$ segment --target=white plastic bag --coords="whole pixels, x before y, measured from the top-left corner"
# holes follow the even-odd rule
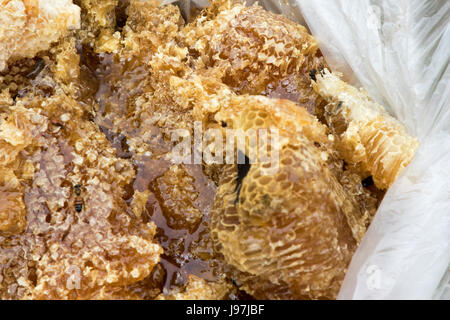
[[[450,72],[448,67],[450,56],[450,0],[261,0],[261,4],[267,9],[282,14],[299,23],[305,23],[319,42],[320,48],[332,70],[342,72],[346,81],[357,86],[364,86],[372,98],[383,105],[408,128],[409,132],[419,138],[421,145],[413,161],[388,191],[366,235],[353,258],[339,295],[340,299],[429,299],[436,295],[436,289],[448,268],[450,259],[450,89],[449,84]],[[447,285],[448,275],[442,282],[443,286]]]

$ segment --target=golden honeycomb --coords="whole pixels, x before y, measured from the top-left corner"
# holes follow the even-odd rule
[[[342,155],[349,164],[360,164],[361,170],[369,173],[377,186],[382,189],[388,188],[412,159],[418,147],[418,140],[407,133],[403,125],[389,114],[382,106],[372,101],[366,93],[355,88],[342,81],[340,78],[326,69],[316,76],[313,86],[318,93],[330,102],[325,108],[325,117],[328,124],[339,137],[339,147]]]
[[[322,101],[310,86],[309,70],[323,66],[325,62],[320,54],[316,40],[311,36],[303,26],[297,24],[282,16],[263,10],[258,6],[247,7],[240,4],[234,4],[230,1],[223,1],[218,12],[208,11],[198,17],[181,32],[181,40],[188,47],[194,69],[212,74],[219,78],[237,93],[260,94],[272,97],[288,99],[300,103],[312,112],[322,105]]]
[[[303,108],[284,100],[242,96],[232,99],[231,105],[218,117],[234,128],[279,128],[279,167],[274,174],[270,172],[269,162],[258,162],[251,164],[247,174],[239,181],[239,164],[226,169],[221,176],[212,214],[212,233],[217,246],[227,262],[245,274],[244,278],[250,275],[261,279],[250,284],[243,281],[247,291],[259,298],[279,298],[276,294],[272,295],[265,290],[266,284],[259,285],[266,281],[288,287],[291,298],[332,298],[337,294],[342,276],[354,250],[360,232],[364,232],[364,224],[358,224],[359,211],[354,202],[346,193],[326,164],[328,155],[315,146],[314,142],[327,143],[326,128]],[[242,186],[237,188],[237,182]]]
[[[388,186],[411,159],[417,145],[399,123],[361,93],[325,71],[316,73],[315,82],[310,80],[310,69],[322,70],[327,67],[314,38],[302,27],[257,5],[247,6],[239,1],[217,0],[187,23],[176,6],[155,1],[123,0],[53,0],[27,1],[0,1],[0,21],[15,21],[8,30],[0,25],[0,186],[0,299],[293,299],[335,299],[353,253],[360,242]],[[279,138],[273,145],[254,145],[249,138],[232,149],[234,155],[252,159],[267,147],[268,155],[280,155],[276,172],[267,160],[249,164],[193,163],[173,163],[173,132],[178,129],[193,136],[197,125],[226,134],[230,130],[247,131],[269,129],[268,141]],[[220,138],[205,141],[203,147],[216,155],[215,147],[225,142]],[[26,25],[25,32],[11,36]],[[339,96],[343,90],[350,98]]]
[[[70,29],[78,28],[80,23],[80,8],[73,4],[71,0],[56,1],[54,0],[36,1],[28,0],[2,0],[0,3],[1,8],[0,13],[0,20],[2,27],[0,30],[0,71],[4,70],[9,59],[32,58],[40,51],[46,50]]]

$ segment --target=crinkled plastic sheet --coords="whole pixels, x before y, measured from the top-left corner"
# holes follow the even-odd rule
[[[429,299],[433,298],[450,299],[449,271],[450,249],[450,90],[449,86],[450,34],[450,0],[262,0],[261,4],[268,10],[285,15],[295,21],[306,25],[319,42],[320,48],[332,70],[342,72],[345,80],[357,86],[363,86],[376,101],[382,104],[408,128],[409,132],[419,138],[421,145],[414,159],[386,194],[370,227],[352,260],[339,295],[339,299]],[[191,6],[202,7],[208,5],[206,0],[183,0],[179,3],[185,17],[189,16]]]

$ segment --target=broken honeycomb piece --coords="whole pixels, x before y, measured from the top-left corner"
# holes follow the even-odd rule
[[[123,31],[124,39],[125,51],[131,50],[134,55],[138,55],[143,57],[154,54],[158,48],[164,46],[171,41],[175,39],[183,22],[180,12],[177,6],[170,5],[162,6],[159,1],[155,0],[147,1],[131,0],[127,10],[128,19]]]
[[[165,89],[168,74],[176,74],[188,68],[182,61],[187,53],[172,42],[178,32],[181,16],[177,6],[159,6],[156,1],[131,1],[127,8],[128,18],[121,34],[121,48],[115,53],[99,55],[99,64],[96,76],[99,80],[99,88],[96,98],[100,106],[100,111],[97,117],[97,123],[118,134],[124,134],[143,153],[150,150],[146,147],[149,138],[156,130],[170,131],[171,127],[169,123],[180,126],[190,122],[183,118],[189,118],[189,114],[185,115],[173,109],[170,96]],[[140,126],[135,125],[140,122]]]
[[[326,69],[316,75],[316,81],[313,81],[313,87],[319,94],[330,102],[325,109],[325,118],[329,126],[339,136],[339,150],[346,161],[351,164],[361,164],[363,172],[367,172],[366,176],[372,175],[374,182],[379,189],[388,189],[406,166],[410,163],[419,145],[418,140],[407,133],[405,127],[388,113],[382,106],[372,101],[366,93],[353,87],[341,80],[335,75]]]
[[[311,88],[308,74],[310,69],[317,68],[325,63],[318,51],[318,46],[315,40],[304,27],[293,22],[281,15],[277,15],[267,11],[257,5],[247,7],[241,4],[228,2],[228,5],[221,6],[218,12],[211,16],[201,15],[181,31],[181,38],[189,50],[193,63],[193,68],[199,72],[213,73],[237,93],[260,94],[273,97],[289,99],[306,106],[311,113],[321,104],[322,100]]]
[[[195,185],[196,181],[195,175],[191,175],[183,165],[172,165],[159,177],[154,181],[150,187],[158,199],[163,212],[168,220],[169,225],[174,229],[186,228],[191,229],[198,224],[201,219],[204,212],[199,202],[203,200],[200,197],[210,197],[214,192],[214,188],[210,187],[206,187],[205,194],[198,192]],[[204,202],[209,200],[203,199]]]
[[[262,293],[268,284],[286,286],[291,298],[335,298],[356,245],[364,233],[365,227],[361,221],[358,208],[347,194],[326,165],[327,156],[313,142],[327,143],[326,128],[305,110],[288,101],[258,97],[239,96],[231,98],[231,105],[223,107],[216,115],[217,121],[225,121],[230,128],[248,130],[252,128],[276,128],[279,132],[279,140],[271,145],[272,149],[278,146],[279,158],[277,170],[273,171],[269,162],[257,162],[250,164],[246,176],[239,176],[241,164],[229,166],[222,172],[211,215],[211,231],[217,247],[227,262],[243,274],[239,277],[247,291],[256,297],[268,297]],[[284,290],[274,290],[271,298],[284,298],[275,293]],[[249,282],[249,276],[260,280],[253,279]],[[247,150],[253,148],[249,143]]]
[[[23,0],[9,0],[0,2],[0,72],[6,68],[7,62],[10,58],[30,58],[40,51],[48,49],[51,43],[56,41],[70,29],[80,28],[80,8],[73,4],[71,0],[41,0],[37,1]]]
[[[333,204],[319,211],[313,209],[313,202],[325,192],[316,192],[314,200],[308,203],[300,197],[300,193],[290,194],[290,201],[284,200],[275,193],[286,193],[296,187],[291,181],[283,181],[288,188],[283,189],[277,188],[269,194],[256,194],[256,199],[250,199],[249,189],[258,188],[270,178],[256,180],[254,176],[260,176],[260,168],[251,166],[248,176],[243,180],[238,202],[236,205],[238,168],[234,167],[223,172],[212,212],[212,234],[217,242],[215,247],[224,255],[225,261],[244,274],[237,277],[243,282],[245,290],[257,298],[265,298],[278,299],[282,298],[299,299],[335,298],[338,292],[356,243],[346,222],[340,209],[332,206],[340,205],[337,200],[321,198]],[[276,292],[264,293],[264,288],[271,285],[275,287],[286,285],[290,295],[278,296]],[[299,177],[290,171],[281,169],[279,175],[273,177],[273,183],[267,183],[267,189],[276,186],[276,179],[281,179],[289,173],[294,178]],[[263,206],[271,206],[270,212],[262,211]],[[313,197],[312,193],[303,195],[305,197]],[[328,191],[329,185],[321,187]],[[255,206],[251,211],[247,208],[251,206]],[[278,202],[278,207],[272,207]],[[309,211],[311,216],[305,213]],[[258,216],[263,212],[264,216]]]
[[[114,49],[115,45],[113,36],[116,23],[116,8],[119,3],[119,0],[78,0],[76,3],[81,7],[81,17],[80,22],[81,28],[77,32],[77,38],[79,38],[81,43],[99,53],[106,52],[102,50]]]
[[[95,124],[82,118],[83,113],[76,101],[62,94],[46,98],[37,96],[18,99],[9,116],[15,119],[26,119],[28,114],[41,130],[29,129],[35,143],[22,151],[21,156],[32,163],[35,169],[32,179],[23,192],[26,209],[26,229],[14,238],[0,237],[0,273],[2,277],[0,288],[0,298],[62,299],[113,298],[126,287],[145,278],[158,262],[162,248],[152,240],[157,228],[153,223],[134,219],[130,214],[132,210],[122,198],[135,173],[128,160],[116,158],[114,150]],[[75,184],[80,184],[81,210],[75,210],[76,195],[74,189]],[[59,119],[60,123],[56,126],[44,114]],[[30,172],[25,167],[21,172]],[[42,134],[33,135],[34,130]],[[40,122],[46,124],[39,127]]]

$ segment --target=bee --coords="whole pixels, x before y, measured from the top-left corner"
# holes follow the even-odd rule
[[[74,201],[75,207],[76,212],[81,212],[83,207],[83,200],[81,196],[81,194],[82,188],[80,184],[78,184],[74,186],[75,197]]]
[[[323,71],[325,67],[324,66],[322,63],[317,71],[317,69],[312,69],[309,71],[309,75],[312,80],[314,81],[318,80],[316,78],[317,73],[319,72],[320,75],[323,75]]]
[[[314,81],[316,81],[316,76],[317,70],[315,69],[311,69],[309,73],[310,78]]]

